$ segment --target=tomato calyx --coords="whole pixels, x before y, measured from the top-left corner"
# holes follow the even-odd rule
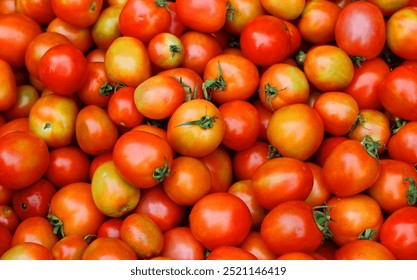
[[[215,115],[211,117],[210,117],[206,114],[198,120],[196,120],[185,122],[177,126],[195,125],[199,126],[203,129],[208,129],[213,128],[215,122],[217,118],[217,116]]]
[[[397,133],[407,122],[406,120],[402,120],[402,119],[398,117],[394,117],[393,122],[394,120],[394,123],[392,127],[391,126],[391,131],[392,135]]]
[[[322,206],[315,206],[311,209],[313,209],[313,216],[317,226],[320,231],[322,232],[323,236],[323,244],[327,239],[331,239],[334,236],[332,231],[329,226],[329,221],[333,221],[333,220],[330,215],[330,210],[328,209],[332,206],[324,205],[320,205]]]
[[[170,53],[171,51],[171,55],[172,59],[177,53],[182,53],[182,48],[178,45],[174,44],[170,44],[172,45],[169,45]]]
[[[163,7],[167,9],[170,13],[171,11],[168,6],[169,4],[169,2],[165,0],[155,0],[155,6],[159,7]]]
[[[405,177],[403,183],[406,184],[409,182],[409,185],[407,191],[407,204],[411,206],[416,204],[417,202],[417,191],[416,184],[415,180],[411,177]]]
[[[56,236],[58,234],[62,237],[66,236],[65,235],[63,227],[63,222],[56,216],[50,213],[48,213],[47,218],[53,227],[53,232]]]
[[[359,234],[358,237],[359,240],[372,240],[372,237],[376,234],[376,230],[369,228],[367,228]]]
[[[107,81],[106,80],[100,88],[99,93],[99,94],[103,96],[108,96],[113,93],[122,88],[126,87],[126,85],[122,83],[114,83]]]
[[[303,51],[301,49],[295,57],[295,59],[297,63],[299,66],[303,66],[305,59],[307,54]]]
[[[167,160],[165,160],[164,166],[156,168],[153,173],[153,178],[159,183],[161,183],[168,175],[169,177],[170,172],[170,168],[169,164]]]
[[[226,87],[226,81],[224,80],[222,70],[220,66],[220,62],[218,62],[218,73],[219,75],[213,79],[209,79],[204,82],[202,87],[204,92],[204,96],[206,100],[210,101],[211,100],[211,96],[209,94],[207,90],[209,89],[210,90],[219,92],[223,91]]]
[[[352,125],[352,126],[349,131],[350,132],[352,132],[354,129],[360,125],[364,127],[365,129],[364,123],[367,121],[364,117],[363,119],[360,113],[359,113],[356,118],[356,119]]]
[[[367,135],[366,135],[362,138],[361,143],[362,145],[370,156],[374,158],[378,161],[378,164],[380,161],[378,151],[382,146],[381,144],[373,140],[371,136]]]
[[[279,152],[273,145],[269,144],[268,147],[268,153],[267,158],[270,159],[279,157],[282,155]]]
[[[198,86],[196,83],[194,90],[191,87],[191,86],[186,83],[182,80],[182,77],[177,77],[173,76],[182,86],[184,88],[185,94],[185,102],[189,101],[193,99],[197,99],[198,91]]]
[[[271,109],[272,110],[274,111],[271,99],[276,97],[278,93],[283,91],[286,90],[286,87],[285,87],[281,89],[277,89],[277,88],[273,86],[272,86],[269,82],[265,84],[263,90],[265,93],[265,98],[264,102],[267,102]]]
[[[230,38],[227,44],[227,46],[234,48],[240,48],[240,37],[238,36],[234,36]]]
[[[229,21],[233,21],[234,19],[235,13],[237,12],[236,8],[232,7],[232,4],[228,1],[226,4],[226,19]]]
[[[360,56],[350,56],[350,58],[355,65],[359,68],[363,67],[362,66],[361,63],[367,60],[365,59],[367,58]]]

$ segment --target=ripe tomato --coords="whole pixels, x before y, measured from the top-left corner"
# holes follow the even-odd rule
[[[248,148],[244,150],[238,151],[233,154],[233,174],[238,180],[242,180],[251,179],[257,168],[264,163],[269,160],[270,153],[270,149],[269,144],[263,141],[257,141]]]
[[[148,54],[150,59],[154,66],[158,67],[162,69],[169,69],[179,67],[183,61],[184,57],[184,47],[179,37],[167,32],[162,32],[164,33],[159,33],[152,38],[147,46]]]
[[[167,139],[173,150],[184,156],[202,157],[212,152],[221,144],[225,131],[225,122],[217,107],[212,103],[203,99],[194,99],[180,105],[172,115],[168,122],[167,131]]]
[[[48,213],[50,202],[57,189],[50,182],[42,178],[30,186],[29,186],[19,190],[14,190],[12,198],[12,203],[14,211],[21,221],[30,217],[37,216],[46,217]]]
[[[269,0],[261,0],[261,3],[265,10],[270,14],[278,18],[280,18],[286,20],[294,20],[298,18],[301,14],[303,11],[306,4],[306,0],[291,0],[284,3],[284,2]]]
[[[107,49],[104,62],[106,71],[110,79],[118,83],[122,83],[128,86],[137,87],[142,82],[151,76],[151,63],[145,46],[143,42],[133,37],[123,36],[114,40]]]
[[[406,206],[397,210],[387,217],[382,226],[380,232],[380,243],[386,247],[392,252],[397,259],[417,259],[417,208],[413,206]]]
[[[272,260],[276,259],[276,255],[273,253],[271,251],[267,246],[263,240],[259,231],[251,231],[243,242],[242,244],[241,242],[240,248],[241,248],[248,252],[252,254],[259,260]]]
[[[203,81],[200,75],[195,71],[188,68],[178,67],[174,68],[168,69],[157,73],[163,75],[168,75],[173,77],[180,81],[184,89],[185,95],[185,102],[190,100],[199,98],[203,100],[204,96],[202,88]]]
[[[97,48],[95,48],[91,50],[86,54],[86,59],[88,63],[93,62],[104,62],[104,61],[106,50]]]
[[[331,136],[325,138],[317,151],[314,156],[315,163],[322,167],[327,158],[331,153],[336,146],[342,142],[346,140],[348,140],[348,138],[344,136]]]
[[[133,212],[143,214],[147,216],[153,220],[161,230],[163,233],[166,232],[172,228],[179,226],[183,222],[186,215],[186,207],[177,204],[169,198],[164,190],[160,184],[151,188],[141,190],[141,197],[137,206]]]
[[[0,256],[9,249],[11,248],[12,233],[4,226],[2,225],[0,225]]]
[[[323,175],[322,167],[314,163],[310,162],[306,162],[307,166],[308,165],[312,172],[313,176],[313,185],[310,193],[306,199],[305,200],[307,203],[313,207],[325,204],[327,200],[331,197],[332,194],[328,188],[324,178],[324,173]]]
[[[372,141],[367,143],[350,139],[344,141],[336,146],[326,159],[323,166],[323,173],[328,189],[334,194],[338,196],[345,197],[357,194],[369,188],[377,179],[380,173],[380,164],[375,156],[376,154],[375,148],[369,152],[366,150],[366,146],[370,146],[370,149],[374,145]],[[365,136],[364,140],[367,140]]]
[[[335,253],[335,259],[338,260],[396,260],[395,256],[385,246],[378,242],[370,240],[355,240],[344,245],[337,249]]]
[[[116,39],[122,35],[119,29],[119,17],[122,10],[122,6],[109,6],[102,10],[99,16],[91,28],[91,32],[92,38],[97,47],[102,49],[107,50],[111,43]]]
[[[81,260],[83,253],[88,246],[87,242],[82,236],[77,234],[72,234],[74,235],[69,235],[62,238],[55,244],[51,250],[52,255],[54,260]]]
[[[164,233],[164,245],[161,254],[162,257],[166,257],[177,260],[205,260],[205,249],[203,245],[193,236],[189,227],[175,227]]]
[[[228,6],[226,21],[223,27],[224,30],[228,32],[236,35],[240,35],[245,25],[251,20],[257,16],[266,14],[265,10],[261,3],[261,0],[254,0],[256,1],[248,0],[230,0],[228,2],[229,8]]]
[[[273,112],[263,105],[263,103],[260,99],[256,99],[253,104],[257,110],[258,112],[260,128],[259,136],[259,140],[267,141],[267,127],[270,119],[273,113]]]
[[[51,0],[52,7],[53,11],[57,17],[73,25],[81,27],[88,27],[96,22],[101,12],[103,4],[103,0],[80,0],[69,2],[61,0]]]
[[[90,155],[97,155],[102,153],[111,151],[118,139],[118,130],[116,125],[109,117],[105,110],[95,105],[87,105],[80,110],[76,118],[75,127],[75,134],[77,142],[81,149],[86,153]]]
[[[134,251],[138,259],[149,259],[153,257],[159,256],[162,251],[164,242],[163,235],[161,231],[155,223],[147,216],[143,214],[136,213],[132,213],[127,216],[124,220],[122,224],[120,232],[121,236],[121,240],[127,243]]]
[[[214,102],[220,104],[235,100],[247,100],[256,92],[259,82],[259,73],[256,65],[245,57],[229,54],[222,54],[214,57],[207,62],[203,75],[204,81],[203,87],[205,98]]]
[[[22,189],[34,183],[44,175],[48,167],[49,161],[49,152],[46,143],[40,138],[31,132],[19,131],[8,133],[8,134],[0,138],[0,184],[11,189]]]
[[[302,70],[295,66],[284,63],[277,63],[267,68],[262,74],[260,78],[258,90],[259,99],[266,108],[272,112],[286,105],[297,103],[306,103],[310,94],[310,88],[308,80]]]
[[[379,8],[385,17],[386,16],[390,16],[395,12],[411,4],[412,1],[406,0],[393,1],[379,0],[367,0],[367,2],[369,2],[373,4]]]
[[[221,246],[217,247],[211,251],[206,259],[209,260],[257,260],[256,256],[255,256],[251,253],[246,251],[243,249],[239,247],[231,246],[226,246],[228,245],[224,246]]]
[[[49,249],[42,245],[36,243],[30,242],[25,242],[16,245],[7,250],[4,254],[0,256],[0,260],[52,260],[53,258],[51,253]]]
[[[55,18],[55,15],[52,9],[51,1],[48,0],[32,1],[16,0],[16,12],[24,14],[35,20],[38,23],[43,26],[48,24],[51,20]]]
[[[25,66],[25,56],[26,50],[31,41],[40,34],[42,33],[41,26],[34,20],[28,16],[20,13],[11,13],[9,14],[5,14],[0,17],[0,58],[10,64],[11,67],[18,68]]]
[[[110,218],[103,222],[100,226],[98,230],[97,237],[102,237],[115,238],[120,239],[120,229],[123,222],[123,218]]]
[[[20,222],[18,217],[12,207],[11,207],[7,205],[0,205],[0,225],[5,227],[12,235]]]
[[[184,33],[187,28],[182,21],[178,18],[176,10],[176,2],[168,2],[168,9],[170,10],[171,16],[171,20],[169,29],[169,33],[170,33],[178,37]]]
[[[261,236],[266,245],[274,254],[279,255],[294,251],[306,253],[311,253],[318,249],[323,239],[323,234],[317,226],[313,216],[313,208],[304,201],[298,200],[291,200],[282,203],[273,208],[265,217],[262,223],[260,231]]]
[[[98,238],[88,245],[88,246],[84,251],[82,255],[82,260],[137,260],[136,255],[133,249],[125,242],[119,239],[111,238]]]
[[[383,217],[381,209],[377,202],[369,196],[364,194],[357,194],[345,197],[332,196],[327,202],[331,219],[328,224],[333,234],[332,240],[337,244],[341,246],[358,239],[366,239],[378,241],[380,228],[383,222]],[[367,231],[370,230],[374,231],[370,237]]]
[[[225,0],[216,0],[205,2],[206,1],[186,0],[177,0],[176,3],[176,12],[179,19],[182,22],[189,28],[200,32],[207,33],[212,33],[220,30],[224,25],[226,21],[227,5]]]
[[[267,130],[267,137],[269,141],[278,151],[282,156],[295,158],[304,161],[313,155],[320,146],[324,137],[324,129],[323,122],[316,110],[305,104],[301,103],[295,103],[283,107],[274,112],[268,123]]]
[[[16,81],[11,66],[4,60],[0,58],[0,95],[0,112],[11,108],[17,99],[17,90]]]
[[[39,94],[37,90],[31,85],[21,85],[16,87],[16,99],[12,106],[7,109],[3,113],[8,120],[20,118],[24,118],[29,116],[29,113],[33,105],[39,98]]]
[[[417,140],[417,121],[410,121],[401,126],[398,131],[391,136],[388,143],[388,154],[390,158],[402,161],[409,163],[413,165],[417,163],[417,152],[415,148],[415,144]]]
[[[270,15],[259,15],[254,18],[248,23],[246,24],[241,33],[240,38],[240,43],[241,49],[245,57],[246,57],[258,66],[268,66],[283,61],[286,57],[290,55],[291,47],[291,43],[289,30],[285,22],[278,18]]]
[[[120,127],[127,128],[132,128],[137,126],[141,124],[144,119],[144,115],[139,112],[135,104],[134,97],[135,88],[131,87],[123,87],[115,92],[110,98],[108,105],[107,112],[109,117],[114,123]]]
[[[160,137],[161,138],[165,140],[167,140],[166,131],[165,129],[156,125],[154,125],[150,123],[143,123],[131,129],[134,130],[141,131],[150,133]]]
[[[142,42],[147,43],[156,35],[163,32],[168,32],[171,22],[171,16],[167,7],[168,3],[167,1],[141,0],[128,0],[123,7],[119,17],[119,30],[123,36],[130,36],[136,38]],[[140,26],[140,28],[136,27]]]
[[[212,250],[220,246],[239,246],[249,233],[251,226],[251,215],[250,211],[244,202],[235,195],[227,193],[220,192],[218,193],[212,193],[203,197],[192,207],[189,218],[189,225],[192,233],[208,250]]]
[[[81,182],[77,182],[65,186],[58,190],[52,198],[50,205],[50,212],[48,216],[52,224],[56,227],[55,231],[63,237],[68,235],[77,234],[84,236],[91,234],[97,234],[98,229],[106,217],[96,206],[92,197],[91,186],[89,183]]]
[[[113,161],[107,161],[100,165],[95,171],[91,183],[92,196],[95,204],[99,210],[107,216],[116,218],[124,215],[133,210],[138,204],[140,197],[140,190],[127,182],[121,177],[117,171]]]

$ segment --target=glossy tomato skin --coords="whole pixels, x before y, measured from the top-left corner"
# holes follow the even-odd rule
[[[0,225],[4,226],[11,234],[13,234],[20,222],[20,221],[13,208],[7,205],[0,205]]]
[[[314,207],[317,206],[324,205],[326,202],[332,195],[325,182],[322,167],[312,162],[306,162],[307,166],[308,165],[312,172],[313,176],[313,184],[311,192],[305,200],[308,204]]]
[[[317,151],[314,156],[315,164],[316,162],[319,166],[323,167],[324,163],[325,162],[327,158],[336,146],[342,142],[349,139],[348,137],[342,136],[336,137],[338,136],[330,136],[332,137],[327,137],[325,138]]]
[[[108,103],[107,112],[110,119],[120,127],[127,128],[132,128],[141,124],[144,119],[144,115],[139,112],[135,104],[134,97],[135,88],[131,87],[123,87],[112,94]]]
[[[207,260],[257,260],[256,256],[255,256],[251,253],[246,251],[243,249],[239,247],[233,246],[221,246],[212,250],[206,259]]]
[[[417,121],[410,121],[404,125],[394,134],[390,137],[388,144],[388,154],[390,158],[403,161],[409,163],[413,165],[417,162],[417,154],[415,148],[415,144],[417,140]]]
[[[51,1],[47,0],[33,1],[28,1],[16,0],[16,12],[24,14],[30,17],[40,24],[41,26],[46,25],[53,19],[56,17],[52,9]]]
[[[104,237],[115,238],[120,239],[120,229],[123,222],[123,218],[110,218],[103,222],[100,226],[97,235],[97,237]]]
[[[148,51],[149,57],[153,65],[162,69],[169,69],[179,67],[183,61],[184,57],[184,47],[180,39],[176,36],[168,32],[164,32],[156,35],[151,39],[147,47]]]
[[[248,252],[252,254],[259,260],[272,260],[276,259],[276,255],[270,250],[263,240],[259,231],[251,231],[243,242],[240,246],[240,248],[241,248]]]
[[[13,209],[21,221],[30,217],[37,216],[46,217],[49,209],[49,205],[53,195],[55,194],[56,190],[55,186],[51,184],[48,180],[42,178],[30,186],[29,186],[19,190],[14,190],[12,198]]]
[[[180,80],[184,88],[185,96],[185,101],[188,101],[192,99],[200,98],[200,99],[204,98],[202,87],[203,82],[202,78],[198,73],[191,69],[182,67],[178,67],[174,68],[168,69],[157,73],[163,75],[168,75]]]
[[[243,55],[257,65],[262,66],[268,66],[283,61],[286,57],[290,55],[291,45],[290,35],[288,28],[284,22],[278,18],[270,15],[260,15],[251,20],[244,28],[241,33],[240,39],[240,43]]]
[[[52,9],[56,16],[69,23],[81,27],[88,27],[94,24],[97,20],[101,12],[103,5],[103,0],[77,0],[70,3],[66,1],[58,0],[51,0]]]
[[[244,180],[251,179],[257,168],[264,163],[269,160],[269,143],[262,141],[256,141],[253,145],[246,149],[237,152],[233,154],[233,173],[235,177],[239,180]]]
[[[10,120],[20,118],[28,117],[31,109],[33,105],[39,98],[39,94],[35,87],[31,85],[21,85],[16,87],[17,94],[16,99],[12,106],[3,112],[7,119]]]
[[[335,259],[338,260],[395,260],[396,258],[389,249],[388,250],[385,246],[378,242],[370,240],[355,240],[344,245],[338,249],[335,253]]]
[[[137,258],[135,253],[133,249],[125,242],[119,239],[109,238],[98,238],[91,242],[88,246],[83,253],[81,260],[136,260]]]
[[[20,118],[13,120],[11,120],[1,126],[0,127],[0,137],[1,137],[11,132],[18,131],[24,131],[28,132],[29,130],[29,124],[27,116],[26,118],[24,117],[25,118]]]
[[[52,255],[54,260],[81,260],[83,253],[88,246],[87,242],[82,236],[77,234],[72,234],[74,235],[69,235],[62,238],[56,243],[51,250]]]
[[[164,233],[164,245],[160,256],[167,257],[172,259],[181,260],[203,260],[205,257],[205,249],[203,245],[193,236],[189,227],[175,227]]]
[[[48,167],[49,161],[49,151],[45,142],[41,138],[30,132],[16,131],[7,134],[0,139],[0,184],[12,189],[22,189],[32,184],[41,178],[45,173]],[[30,159],[26,156],[30,154]]]
[[[52,260],[53,258],[51,253],[49,249],[42,245],[36,243],[30,242],[25,242],[16,245],[12,247],[3,254],[0,258],[0,260]]]
[[[1,72],[0,81],[1,84],[0,89],[0,112],[11,108],[17,99],[17,90],[16,81],[11,66],[7,62],[0,58],[0,74]]]
[[[2,185],[0,185],[0,205],[10,205],[11,201],[12,203],[12,198],[14,190],[7,188]]]
[[[387,217],[381,228],[380,235],[380,243],[389,249],[397,259],[416,259],[417,233],[417,208],[411,206],[407,206],[397,210]]]
[[[253,1],[247,0],[231,0],[229,2],[231,8],[236,10],[231,10],[230,12],[233,16],[226,17],[226,21],[224,25],[223,29],[230,33],[240,35],[245,25],[251,20],[257,16],[266,14],[266,12],[262,5],[260,0]]]
[[[245,203],[239,198],[232,194],[226,193],[213,193],[205,196],[194,205],[191,210],[189,220],[191,232],[207,249],[212,250],[220,246],[228,245],[231,246],[236,246],[243,242],[243,241],[249,233],[251,226],[251,214]]]
[[[110,6],[103,9],[99,16],[91,28],[91,32],[92,38],[95,44],[100,48],[106,50],[114,40],[121,36],[121,33],[119,27],[119,17],[123,7],[121,6]]]
[[[311,253],[318,249],[322,241],[323,235],[317,226],[313,216],[312,207],[302,200],[290,200],[282,203],[273,208],[266,216],[263,221],[261,226],[260,233],[263,240],[267,246],[274,254],[279,255],[289,252],[299,251],[297,252]]]

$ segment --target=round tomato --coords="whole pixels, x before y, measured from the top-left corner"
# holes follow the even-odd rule
[[[21,0],[16,0],[16,12],[24,14],[32,18],[41,25],[46,25],[55,18],[55,14],[52,9],[52,5],[50,0],[27,1]]]
[[[4,254],[0,256],[0,260],[52,260],[53,258],[50,250],[44,246],[36,243],[30,242],[25,242],[16,245],[7,250]]]
[[[101,12],[103,4],[103,0],[78,0],[70,2],[62,0],[51,0],[52,8],[53,11],[57,17],[73,25],[81,27],[88,27],[94,24],[97,20]]]
[[[176,10],[176,2],[168,2],[168,9],[170,10],[171,16],[171,20],[169,28],[169,33],[170,33],[178,37],[182,34],[184,33],[187,28],[184,24],[178,17]]]
[[[390,138],[388,144],[388,154],[391,159],[400,160],[409,163],[413,165],[417,163],[417,151],[414,147],[417,140],[417,121],[411,121],[406,123],[397,130]]]
[[[82,260],[137,260],[136,254],[132,248],[125,242],[119,239],[111,238],[98,238],[88,245],[88,246],[84,251],[82,255]]]
[[[36,102],[39,98],[39,94],[37,90],[31,85],[21,85],[17,86],[16,90],[17,96],[16,94],[16,99],[12,106],[3,112],[6,118],[9,120],[28,117],[32,107]]]
[[[162,257],[166,257],[177,260],[205,260],[205,249],[203,245],[193,236],[189,227],[175,227],[164,233],[164,245],[161,254]]]
[[[355,240],[344,245],[337,249],[335,253],[335,259],[338,260],[395,260],[396,258],[389,249],[380,243],[375,241],[369,240]]]
[[[346,140],[348,140],[348,138],[344,136],[331,136],[325,138],[317,151],[314,156],[315,163],[322,167],[327,158],[331,153],[336,146]]]
[[[20,221],[13,208],[7,205],[0,205],[0,225],[6,228],[9,232],[13,234],[18,225],[19,225]]]
[[[257,141],[248,148],[240,151],[235,152],[233,155],[233,173],[235,177],[239,180],[244,180],[251,179],[257,168],[264,163],[269,160],[270,152],[270,148],[269,144],[263,141]]]
[[[17,99],[17,90],[16,81],[11,66],[7,62],[0,58],[0,112],[11,108]]]
[[[55,244],[51,250],[52,255],[54,260],[81,260],[83,252],[85,251],[88,246],[87,242],[82,236],[77,234],[72,234],[74,235],[69,235],[62,238]]]
[[[100,226],[98,230],[97,237],[102,237],[115,238],[120,239],[120,229],[123,222],[123,218],[110,218],[103,222]]]
[[[241,248],[248,252],[253,254],[258,260],[272,260],[276,259],[276,255],[270,250],[263,240],[259,231],[251,231],[243,242],[242,244],[241,242],[240,248]]]
[[[110,98],[108,105],[107,111],[110,119],[120,127],[127,128],[132,128],[137,126],[141,124],[144,119],[144,115],[138,111],[135,102],[134,98],[135,92],[135,88],[131,87],[123,87],[115,92]]]
[[[147,46],[148,52],[149,57],[154,66],[158,67],[162,69],[169,69],[179,67],[183,61],[184,57],[184,47],[181,41],[178,37],[173,34],[166,32],[162,32],[164,33],[159,33],[152,38]]]
[[[267,14],[264,8],[262,5],[260,0],[252,1],[254,0],[229,0],[228,2],[229,8],[228,6],[226,21],[223,28],[226,31],[233,34],[240,35],[245,25],[251,20],[257,16]]]
[[[91,29],[92,38],[97,47],[106,50],[114,40],[118,38],[122,35],[119,29],[119,17],[121,13],[123,6],[110,6],[102,10],[94,24]]]

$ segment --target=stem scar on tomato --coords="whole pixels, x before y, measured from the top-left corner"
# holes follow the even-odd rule
[[[56,216],[50,213],[48,213],[47,218],[53,227],[53,232],[55,235],[60,234],[61,237],[65,237],[64,229],[63,226],[64,226],[62,221]]]
[[[407,122],[406,120],[402,120],[402,119],[398,117],[394,117],[393,119],[394,123],[392,127],[391,126],[391,131],[392,135],[396,134]]]
[[[275,98],[279,92],[286,90],[286,87],[285,87],[281,89],[277,89],[277,88],[273,86],[269,83],[269,82],[265,84],[263,89],[262,89],[265,93],[265,97],[264,102],[267,102],[271,109],[274,111],[273,106],[271,100],[271,98]]]
[[[232,7],[232,3],[231,5],[230,1],[227,1],[226,6],[226,17],[228,21],[233,21],[235,16],[236,11],[237,12],[236,8]]]
[[[323,244],[327,239],[331,239],[334,236],[332,231],[329,226],[329,221],[333,221],[333,220],[330,215],[330,210],[328,210],[332,207],[327,205],[322,205],[320,206],[316,206],[312,208],[313,210],[313,216],[317,226],[319,229],[323,234]]]
[[[365,59],[367,58],[360,56],[350,56],[350,58],[355,65],[359,68],[363,67],[362,66],[361,63],[367,60]]]
[[[170,167],[168,162],[165,158],[164,166],[156,168],[153,174],[153,178],[159,183],[161,183],[168,175],[169,177],[170,171]]]
[[[204,82],[202,86],[204,92],[204,96],[206,100],[210,101],[211,100],[211,96],[208,92],[207,90],[209,89],[213,91],[221,92],[221,91],[225,90],[227,84],[223,77],[223,75],[222,70],[220,66],[220,62],[218,60],[218,73],[219,75],[213,79],[209,79]]]

